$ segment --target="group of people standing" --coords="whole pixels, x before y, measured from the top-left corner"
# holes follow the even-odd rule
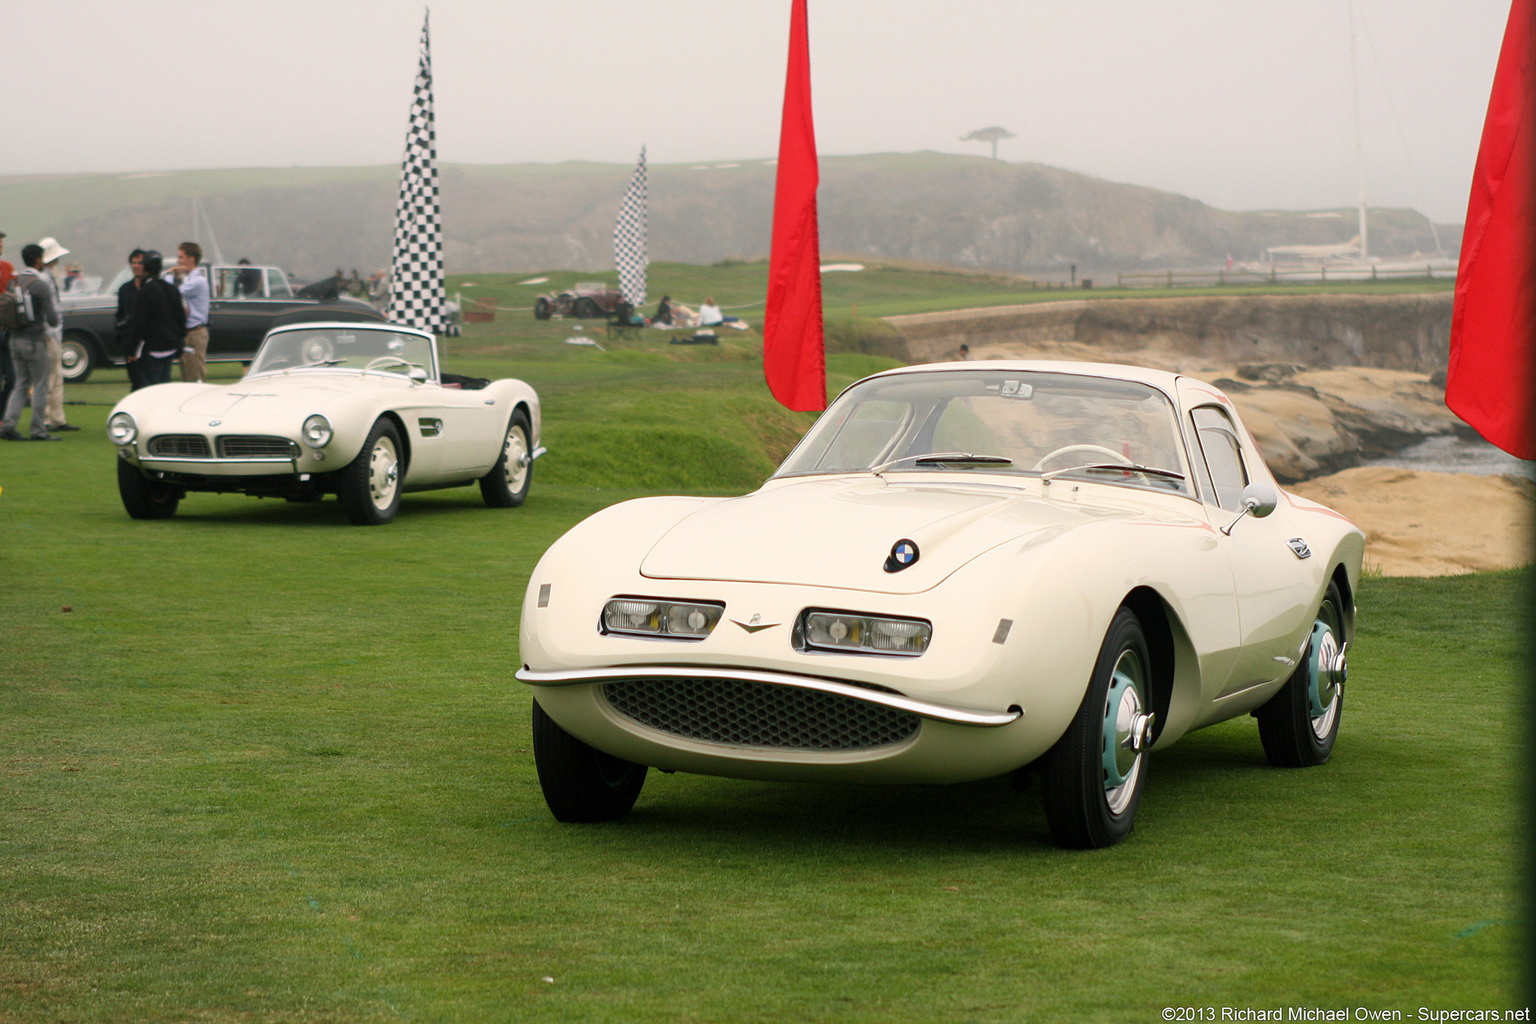
[[[127,258],[132,275],[119,289],[115,320],[116,342],[124,357],[132,389],[170,381],[170,363],[180,358],[182,381],[205,381],[210,301],[209,281],[200,266],[203,251],[195,241],[180,244],[176,264],[170,271],[174,280],[163,279],[164,261],[159,251],[134,249]]]
[[[57,286],[48,269],[69,252],[53,238],[44,238],[38,243],[25,245],[21,251],[23,267],[19,275],[8,261],[0,258],[0,291],[14,286],[30,314],[30,322],[24,327],[0,333],[5,356],[0,391],[0,438],[7,440],[29,440],[16,430],[22,408],[30,402],[33,408],[30,439],[41,441],[60,440],[53,433],[79,429],[66,422],[63,407],[62,362],[62,335]],[[4,233],[0,231],[0,253],[4,252]]]
[[[180,358],[183,381],[204,382],[211,294],[208,280],[201,268],[202,247],[191,241],[180,244],[171,280],[161,278],[165,260],[158,251],[135,249],[128,258],[132,276],[119,290],[115,326],[117,347],[123,352],[132,389],[170,381],[170,363]],[[30,314],[29,325],[0,336],[0,440],[59,440],[55,433],[79,429],[66,422],[63,408],[62,331],[59,290],[50,269],[69,252],[51,237],[21,250],[23,269],[18,275],[10,263],[0,258],[0,292],[11,287],[14,276],[18,294],[24,295]],[[33,409],[29,436],[18,431],[22,408],[30,404]],[[4,233],[0,231],[0,253],[4,252]]]

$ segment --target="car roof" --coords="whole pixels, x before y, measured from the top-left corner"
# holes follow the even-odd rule
[[[1125,364],[1120,364],[1059,360],[971,360],[948,362],[917,364],[883,371],[866,379],[896,375],[959,370],[981,370],[1060,373],[1139,382],[1158,388],[1171,396],[1176,393],[1177,382],[1183,375],[1172,372]]]

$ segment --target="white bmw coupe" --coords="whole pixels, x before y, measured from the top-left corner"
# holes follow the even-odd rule
[[[187,492],[232,492],[302,501],[336,495],[354,523],[378,526],[394,519],[403,493],[478,483],[486,504],[496,507],[521,506],[529,490],[534,459],[542,454],[540,404],[534,389],[517,379],[486,380],[441,373],[434,335],[399,325],[360,323],[305,323],[273,329],[265,337],[245,377],[235,384],[167,383],[137,390],[118,403],[108,419],[107,432],[118,451],[117,474],[122,503],[132,518],[169,518]]]
[[[920,365],[877,374],[846,389],[760,490],[738,498],[660,497],[623,502],[584,520],[550,548],[532,573],[522,614],[520,679],[534,689],[533,753],[545,798],[556,819],[575,822],[620,818],[633,807],[649,768],[754,779],[946,784],[1028,770],[1040,773],[1047,821],[1057,844],[1081,848],[1114,844],[1130,834],[1153,752],[1204,726],[1252,713],[1269,760],[1281,766],[1319,765],[1330,757],[1339,728],[1365,537],[1339,513],[1279,490],[1231,403],[1216,387],[1188,377],[1124,366],[1037,361]]]

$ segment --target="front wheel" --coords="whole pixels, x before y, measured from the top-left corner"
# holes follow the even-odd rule
[[[1120,842],[1130,834],[1146,775],[1147,750],[1151,744],[1153,717],[1149,711],[1151,664],[1145,637],[1136,614],[1123,606],[1113,619],[1098,656],[1086,694],[1068,730],[1043,759],[1043,791],[1046,816],[1054,841],[1060,846],[1079,849],[1103,848]]]
[[[534,316],[538,320],[546,320],[550,319],[552,313],[551,304],[547,298],[539,297],[535,302],[533,309]]]
[[[1342,595],[1336,583],[1330,581],[1314,621],[1311,637],[1300,664],[1282,689],[1254,713],[1266,757],[1277,767],[1314,767],[1329,760],[1339,729],[1347,664],[1344,648]]]
[[[577,299],[573,307],[573,315],[582,319],[598,318],[603,316],[602,311],[595,300],[589,297],[582,297]]]
[[[617,819],[628,813],[638,798],[648,770],[646,766],[626,761],[598,751],[566,732],[550,718],[535,700],[533,707],[533,749],[537,773],[547,805],[557,820],[569,823],[592,823]]]
[[[74,333],[64,335],[61,344],[61,369],[63,380],[68,383],[84,383],[91,375],[97,363],[93,346],[86,338]]]
[[[519,507],[525,502],[530,487],[533,467],[530,441],[531,431],[527,414],[519,408],[513,416],[506,435],[500,456],[490,471],[478,480],[484,501],[488,506],[502,508]]]
[[[338,495],[352,522],[359,525],[383,525],[392,521],[398,511],[404,472],[399,435],[393,421],[382,417],[374,425],[356,458],[340,472]]]
[[[121,499],[125,509],[132,518],[141,520],[164,519],[173,516],[179,504],[182,493],[171,485],[145,477],[138,468],[120,457],[117,463],[117,476]]]

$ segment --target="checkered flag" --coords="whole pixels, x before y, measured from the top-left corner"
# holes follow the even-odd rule
[[[639,156],[639,160],[619,212],[614,233],[614,251],[620,289],[625,300],[635,307],[640,307],[646,302],[647,244],[647,185],[644,145]]]
[[[387,314],[390,321],[440,333],[448,327],[442,247],[442,230],[437,172],[428,19],[424,18],[419,62],[401,172],[391,268],[390,300]]]

